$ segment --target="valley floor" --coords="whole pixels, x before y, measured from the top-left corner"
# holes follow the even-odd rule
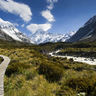
[[[72,49],[69,45],[68,45],[64,43],[60,43],[39,45],[28,45],[11,42],[0,41],[0,54],[7,56],[11,59],[11,61],[7,68],[4,79],[4,96],[76,96],[81,93],[85,94],[85,96],[96,96],[96,65],[93,66],[85,63],[77,62],[72,62],[72,60],[70,59],[54,57],[47,55],[47,53],[54,52],[52,51],[57,50],[61,48],[63,49],[62,52],[63,53],[68,51],[70,54],[70,50],[75,51],[77,52],[77,49],[73,47]],[[79,49],[78,47],[78,51],[80,50],[80,52],[86,50],[84,51],[88,52],[92,49],[89,50],[88,48],[83,49],[81,48]],[[93,50],[95,53],[96,48],[94,48]],[[67,47],[64,50],[63,48]]]

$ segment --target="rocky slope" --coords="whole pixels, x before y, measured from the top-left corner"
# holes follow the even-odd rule
[[[15,41],[13,40],[23,42],[31,43],[30,39],[22,33],[16,28],[15,27],[13,24],[7,21],[5,21],[1,19],[0,20],[0,39],[6,40],[9,41]]]
[[[89,21],[85,23],[83,27],[82,27],[77,31],[75,35],[74,35],[68,40],[67,41],[71,42],[84,41],[96,41],[96,16],[94,16],[89,20],[87,20]]]

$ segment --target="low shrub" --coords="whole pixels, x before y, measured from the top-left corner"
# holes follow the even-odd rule
[[[89,76],[85,77],[72,78],[67,81],[67,86],[68,86],[73,89],[77,91],[78,92],[87,92],[85,93],[89,94],[93,91],[94,87],[94,84],[96,84],[96,78],[94,77],[87,77]],[[90,96],[94,96],[92,95],[90,95]],[[89,96],[89,95],[88,95],[88,96]]]
[[[60,80],[63,74],[63,72],[62,68],[57,67],[59,66],[46,64],[41,64],[39,68],[38,67],[39,73],[40,74],[41,74],[45,75],[46,79],[51,82],[58,81]]]
[[[71,58],[70,57],[69,62],[72,62],[70,63],[74,62],[73,58]]]
[[[96,96],[96,83],[93,88],[93,89],[90,94],[87,94],[87,96]]]
[[[56,95],[57,96],[76,96],[76,93],[73,89],[66,86],[65,86],[59,90]]]
[[[33,80],[36,75],[37,77],[37,73],[34,69],[34,71],[28,71],[26,74],[26,79],[29,80]]]
[[[19,73],[22,72],[23,68],[24,69],[30,68],[30,65],[23,62],[24,63],[21,63],[17,60],[13,61],[15,60],[12,60],[9,65],[7,69],[5,74],[8,76],[10,76],[15,73]]]

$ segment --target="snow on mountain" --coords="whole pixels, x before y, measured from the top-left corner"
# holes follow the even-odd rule
[[[1,33],[3,33],[4,33],[4,34],[2,34],[1,36],[1,34],[0,35],[1,38],[2,36],[2,35],[3,35],[3,37],[5,38],[3,39],[6,39],[6,37],[4,37],[5,34],[6,34],[7,38],[7,39],[8,41],[8,37],[12,38],[14,40],[22,42],[26,42],[30,43],[30,42],[29,38],[22,33],[16,28],[15,27],[13,24],[8,21],[5,21],[0,18],[0,32]],[[8,36],[7,36],[7,35],[8,35]]]
[[[47,32],[45,32],[41,30],[40,30],[35,33],[31,35],[31,40],[36,44],[44,43],[49,42],[64,42],[72,36],[75,32],[71,32],[68,34],[54,34]]]
[[[9,41],[14,41],[12,40],[23,42],[32,43],[37,44],[51,42],[64,42],[72,36],[75,32],[71,32],[68,34],[54,34],[40,30],[36,32],[29,37],[32,39],[28,39],[30,38],[28,37],[19,31],[11,22],[7,21],[5,21],[0,18],[0,39],[3,39]]]

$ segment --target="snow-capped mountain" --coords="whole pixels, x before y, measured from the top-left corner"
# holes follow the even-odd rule
[[[45,32],[41,30],[40,30],[35,33],[31,35],[31,40],[36,44],[44,43],[49,42],[64,42],[72,36],[75,32],[71,32],[68,34],[54,34],[47,32]]]
[[[19,31],[13,24],[8,21],[5,21],[0,18],[0,39],[3,39],[9,41],[13,41],[13,40],[17,41],[30,43],[31,42],[29,38]]]
[[[84,41],[96,41],[96,16],[93,16],[92,18],[88,20],[89,21],[85,23],[84,26],[79,29],[76,33],[77,34],[75,34],[68,40],[67,41],[71,42]]]
[[[15,41],[13,40],[17,41],[31,43],[37,44],[51,42],[64,42],[72,36],[75,32],[71,32],[68,34],[54,34],[40,30],[36,32],[29,37],[28,37],[19,31],[13,24],[8,21],[5,21],[0,18],[0,39],[6,40],[9,41]],[[30,38],[32,39],[29,39]]]

